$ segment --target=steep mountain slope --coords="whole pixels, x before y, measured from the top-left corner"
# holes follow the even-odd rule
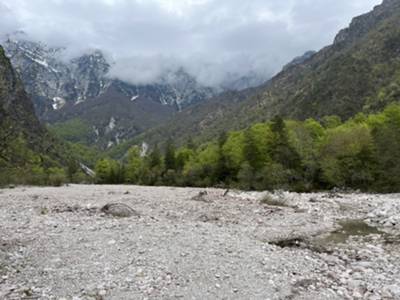
[[[394,100],[389,98],[378,101],[379,93],[384,89],[395,83],[399,83],[400,49],[400,2],[396,0],[385,0],[382,5],[378,6],[371,12],[354,19],[349,27],[340,32],[332,45],[323,49],[301,64],[293,66],[282,72],[272,79],[259,96],[259,99],[252,99],[242,108],[247,114],[257,116],[265,113],[269,115],[278,114],[296,118],[319,117],[326,115],[336,114],[343,118],[347,118],[363,110],[369,111],[382,109],[389,101]]]
[[[276,115],[281,115],[288,118],[305,119],[310,117],[319,118],[328,115],[337,115],[344,119],[348,118],[362,111],[368,112],[381,110],[384,106],[391,102],[400,100],[400,0],[385,0],[371,12],[354,19],[349,27],[340,32],[332,45],[295,63],[290,64],[269,81],[252,92],[247,99],[240,101],[224,101],[224,108],[218,109],[212,106],[217,105],[212,99],[197,106],[195,110],[188,110],[166,124],[141,136],[136,142],[158,140],[154,137],[175,137],[179,132],[179,139],[184,140],[191,136],[197,137],[202,141],[222,131],[241,128],[258,121],[266,120]],[[236,99],[238,94],[227,96]]]
[[[84,142],[89,145],[97,145],[104,149],[118,144],[123,141],[159,124],[165,121],[176,113],[175,107],[163,104],[150,98],[146,98],[142,96],[134,97],[130,97],[119,92],[118,86],[112,84],[103,94],[76,105],[72,104],[67,104],[62,110],[56,111],[48,115],[46,120],[53,124],[52,128],[57,132],[65,139],[74,142]],[[62,132],[65,127],[73,127],[78,121],[82,126],[75,134],[63,135]]]
[[[27,95],[21,82],[12,67],[9,60],[5,55],[3,48],[0,46],[0,171],[1,175],[0,181],[7,175],[9,170],[23,170],[28,167],[36,166],[45,167],[56,166],[66,161],[66,156],[61,144],[49,135],[49,134],[40,124],[35,115],[33,106],[31,101]]]

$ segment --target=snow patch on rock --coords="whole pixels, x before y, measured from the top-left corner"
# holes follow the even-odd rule
[[[111,117],[110,121],[106,128],[106,133],[110,133],[111,132],[115,129],[116,125],[116,121],[114,117]]]
[[[60,97],[55,97],[53,98],[53,102],[52,106],[54,110],[58,110],[64,107],[66,103],[66,100]]]

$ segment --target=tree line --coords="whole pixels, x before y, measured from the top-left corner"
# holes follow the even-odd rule
[[[147,185],[188,186],[204,187],[208,186],[231,187],[251,190],[284,189],[303,192],[330,189],[335,187],[357,189],[365,191],[390,192],[400,192],[400,109],[400,105],[392,104],[381,113],[367,115],[360,113],[344,123],[336,116],[328,116],[320,120],[308,119],[304,121],[284,120],[279,116],[268,122],[256,124],[244,130],[221,134],[219,138],[211,142],[196,146],[190,141],[184,146],[176,148],[172,140],[168,141],[162,150],[156,145],[150,153],[143,154],[138,146],[132,147],[122,162],[106,158],[98,161],[95,168],[97,182],[103,184],[114,184],[123,183]]]

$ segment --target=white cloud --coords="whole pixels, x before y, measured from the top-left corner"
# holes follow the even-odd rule
[[[245,74],[252,71],[268,76],[279,70],[281,66],[296,56],[310,49],[318,49],[331,42],[336,32],[349,23],[352,17],[370,10],[374,5],[379,4],[380,0],[256,0],[249,1],[237,0],[12,0],[0,0],[0,33],[22,30],[34,39],[43,41],[53,46],[66,46],[73,55],[89,49],[99,48],[112,56],[116,62],[111,74],[138,84],[156,80],[165,69],[177,68],[182,65],[202,81],[211,84],[217,84],[223,81],[228,73],[232,76]]]

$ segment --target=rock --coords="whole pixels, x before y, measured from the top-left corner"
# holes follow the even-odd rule
[[[200,215],[197,219],[197,220],[205,223],[210,222],[215,222],[220,220],[218,216],[210,214],[204,214]]]
[[[356,291],[353,291],[352,295],[353,299],[362,299],[363,297],[363,296],[358,290],[354,290]]]
[[[191,200],[196,201],[204,202],[208,203],[213,202],[209,199],[207,199],[208,192],[206,191],[202,191],[198,193],[199,194],[191,198]]]
[[[383,288],[383,296],[385,296],[389,298],[392,297],[395,299],[400,299],[400,286],[396,285],[388,285]]]
[[[124,218],[126,217],[139,216],[140,214],[136,211],[127,205],[120,203],[110,203],[112,204],[107,204],[101,208],[101,211],[106,214],[109,215],[116,217]]]

